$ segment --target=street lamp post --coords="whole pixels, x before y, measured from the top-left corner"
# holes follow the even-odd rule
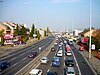
[[[90,10],[89,11],[90,15],[89,19],[90,18],[89,20],[90,24],[89,22],[90,26],[90,34],[89,37],[90,35],[89,40],[89,59],[91,59],[91,29],[92,19],[91,15],[92,17],[91,8],[91,0],[89,0],[90,4],[89,5]]]

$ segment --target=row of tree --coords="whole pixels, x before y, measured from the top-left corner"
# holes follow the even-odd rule
[[[24,25],[19,26],[17,23],[16,31],[15,29],[14,36],[19,36],[19,34],[22,38],[22,41],[25,42],[30,38],[28,37],[33,38],[33,34],[37,35],[36,36],[35,38],[37,38],[39,40],[41,37],[41,35],[38,29],[35,28],[34,23],[32,26],[31,33],[30,31],[28,28],[24,27]],[[4,30],[1,30],[0,33],[0,44],[3,44],[4,40],[3,35]],[[44,35],[45,37],[49,35],[50,32],[48,26],[46,31],[45,29],[44,31]],[[30,33],[27,34],[27,32],[30,32]]]
[[[14,34],[16,36],[21,35],[24,39],[24,37],[28,37],[26,39],[30,37],[33,38],[33,34],[37,35],[36,36],[37,39],[38,37],[38,41],[41,37],[41,35],[38,29],[36,29],[34,24],[33,23],[32,28],[30,33],[31,34],[27,35],[28,28],[27,30],[23,25],[21,26],[23,27],[19,28],[18,23]],[[46,31],[45,29],[44,32],[44,36],[48,36],[48,35],[50,32],[48,26]]]

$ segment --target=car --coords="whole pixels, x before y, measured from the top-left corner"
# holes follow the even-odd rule
[[[71,67],[69,66],[74,66],[74,62],[72,58],[67,58],[65,61],[65,65]]]
[[[43,57],[42,57],[40,61],[41,61],[41,63],[47,64],[49,61],[49,59],[45,56]]]
[[[48,70],[47,75],[57,75],[57,72],[53,72],[49,71]]]
[[[99,60],[100,58],[100,51],[98,53],[97,51],[95,58],[96,56]]]
[[[70,56],[72,55],[71,51],[67,51],[66,53],[65,51],[65,55]]]
[[[55,51],[55,48],[53,47],[52,46],[51,51]]]
[[[9,62],[5,60],[0,60],[0,71],[1,71],[9,67],[10,67],[10,62]]]
[[[73,39],[69,39],[68,42],[69,45],[73,45]]]
[[[59,57],[59,56],[62,57],[63,55],[63,53],[61,49],[60,51],[58,51],[56,55]]]
[[[29,73],[29,75],[42,75],[42,70],[40,69],[32,69]]]
[[[33,58],[37,56],[37,52],[36,51],[32,51],[30,55],[28,55],[29,58]]]
[[[64,75],[75,75],[75,71],[74,67],[68,67],[64,69]]]
[[[61,61],[60,63],[60,57],[53,57],[52,62],[52,66],[60,66]]]

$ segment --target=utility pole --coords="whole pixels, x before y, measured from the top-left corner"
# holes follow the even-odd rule
[[[90,38],[89,43],[89,59],[91,59],[91,29],[92,19],[91,15],[92,17],[91,8],[91,0],[89,0],[90,4],[89,5],[90,11],[89,9],[90,17],[90,22],[89,20],[90,24],[90,34],[89,37],[90,35],[89,40]]]

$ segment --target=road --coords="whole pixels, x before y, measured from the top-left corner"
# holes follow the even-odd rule
[[[51,36],[38,42],[34,44],[22,49],[11,53],[5,57],[0,59],[5,60],[6,60],[11,63],[11,66],[8,68],[0,72],[1,74],[2,75],[13,75],[17,72],[27,64],[34,59],[32,58],[28,58],[28,55],[32,52],[30,51],[34,51],[40,52],[37,50],[40,50],[37,48],[41,47],[41,49],[40,53],[38,53],[38,55],[50,45],[54,39],[54,36]]]
[[[72,46],[69,46],[73,49],[72,50],[73,55],[71,56],[74,60],[75,66],[74,66],[76,74],[77,75],[95,75],[88,64],[87,63],[79,52],[80,51],[74,48],[76,47]],[[49,59],[50,60],[48,64],[40,64],[37,68],[41,69],[42,71],[43,69],[43,74],[41,75],[46,75],[48,70],[49,71],[57,72],[57,75],[64,75],[64,74],[63,71],[64,73],[64,68],[68,66],[65,66],[64,60],[68,58],[70,56],[66,56],[64,53],[63,56],[61,58],[61,63],[60,67],[56,67],[52,66],[52,58],[57,55],[54,55],[57,53],[55,52],[50,52],[48,56],[47,56]],[[65,39],[63,38],[61,39],[60,40],[60,41],[57,41],[60,42],[62,40],[63,40],[63,43]],[[63,53],[65,51],[65,47],[63,45]]]
[[[47,73],[47,71],[57,72],[58,75],[64,75],[64,68],[66,68],[65,64],[64,60],[65,62],[65,58],[66,59],[70,56],[66,56],[64,52],[65,50],[65,46],[63,44],[63,56],[59,58],[61,58],[61,62],[60,67],[56,67],[52,66],[52,59],[55,55],[56,57],[56,51],[54,52],[50,52],[48,56],[47,56],[49,59],[50,60],[48,64],[40,64],[37,68],[41,69],[42,71],[43,69],[43,74],[41,75],[46,75]],[[74,68],[75,66],[76,75],[79,75],[79,72],[77,67],[76,64],[75,59],[74,61],[75,65]],[[56,41],[59,43],[62,41],[63,42],[60,38],[60,41]],[[74,59],[73,55],[72,57],[71,55],[70,57]],[[58,46],[56,48],[58,51]]]
[[[83,56],[79,53],[79,49],[78,51],[75,47],[71,46],[71,47],[73,51],[77,61],[82,75],[95,75],[93,71],[92,71],[90,67],[84,59]]]
[[[40,53],[46,49],[52,42],[54,40],[54,36],[51,36],[34,44],[22,49],[23,50],[16,51],[8,55],[4,58],[1,59],[6,60],[10,62],[11,62],[11,66],[10,67],[6,69],[1,72],[2,74],[3,75],[13,75],[17,72],[27,64],[31,61],[32,61],[32,58],[28,58],[28,54],[29,55],[31,51],[38,51],[39,46],[40,47],[42,48]],[[76,75],[94,75],[93,71],[91,69],[87,63],[79,52],[79,50],[78,50],[73,46],[71,46],[73,55],[70,57],[74,59],[74,63],[75,63],[74,67],[75,69]],[[65,53],[65,47],[63,44],[63,56],[61,58],[61,62],[60,67],[56,67],[52,66],[52,59],[55,55],[56,57],[56,51],[54,52],[50,52],[47,56],[49,59],[50,60],[48,64],[41,64],[38,66],[36,67],[38,68],[42,70],[43,70],[43,74],[41,75],[46,75],[48,70],[55,72],[57,72],[58,75],[64,75],[63,72],[64,72],[64,68],[68,67],[64,65],[66,64],[65,63],[64,61],[70,56],[66,56]],[[63,41],[67,39],[61,38],[57,40],[57,43],[61,44],[59,43],[63,42],[65,42]],[[56,47],[56,50],[58,50],[58,44]]]

